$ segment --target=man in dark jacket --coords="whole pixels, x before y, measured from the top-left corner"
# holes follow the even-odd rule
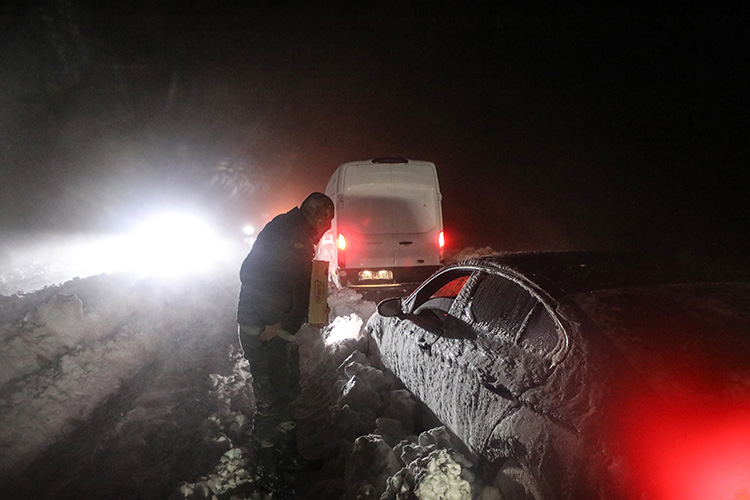
[[[294,410],[300,393],[298,351],[294,336],[307,318],[312,264],[315,246],[321,237],[330,227],[334,212],[333,202],[325,194],[315,192],[308,196],[300,206],[276,217],[260,232],[240,270],[241,287],[237,315],[240,342],[250,366],[256,406],[253,422],[253,448],[259,482],[272,491],[279,493],[288,492],[288,487],[283,478],[284,473],[307,470],[319,464],[306,460],[297,452]]]

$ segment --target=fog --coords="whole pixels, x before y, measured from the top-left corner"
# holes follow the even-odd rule
[[[175,4],[169,1],[100,5],[78,0],[27,2],[11,0],[0,14],[0,34],[4,49],[0,62],[0,240],[19,238],[18,232],[119,233],[132,217],[138,221],[165,205],[193,206],[231,233],[249,222],[257,226],[298,204],[310,191],[321,190],[339,163],[384,155],[435,161],[442,184],[446,232],[456,248],[490,245],[500,250],[655,247],[663,252],[692,255],[707,251],[741,252],[747,245],[746,182],[742,173],[747,152],[747,66],[743,52],[741,16],[715,6],[704,9],[610,8],[597,11],[570,7],[539,10],[524,7],[416,1],[354,4],[333,1],[304,6],[274,2]]]

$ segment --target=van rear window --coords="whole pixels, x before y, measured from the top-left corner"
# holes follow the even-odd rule
[[[362,234],[397,234],[426,233],[435,229],[439,222],[440,213],[438,188],[433,165],[411,164],[405,165],[381,164],[353,165],[346,169],[343,185],[344,202],[339,215],[339,223],[348,228]]]
[[[374,193],[371,187],[364,193],[350,191],[344,208],[347,225],[356,231],[366,234],[394,234],[425,233],[436,227],[438,211],[434,191],[416,186],[412,186],[408,188],[390,188],[387,193]]]

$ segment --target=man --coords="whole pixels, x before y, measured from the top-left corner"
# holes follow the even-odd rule
[[[241,286],[238,307],[239,340],[250,366],[256,406],[253,422],[253,448],[259,482],[270,491],[283,494],[291,489],[283,478],[284,474],[313,469],[323,464],[318,461],[308,461],[297,451],[294,410],[300,393],[298,351],[294,336],[307,318],[312,264],[315,244],[330,227],[334,212],[334,203],[326,195],[316,192],[309,195],[300,206],[276,217],[260,232],[250,252],[242,263],[240,274]]]

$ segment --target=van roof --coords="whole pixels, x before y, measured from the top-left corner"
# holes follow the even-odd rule
[[[408,159],[395,157],[387,157],[385,158],[375,158],[371,160],[369,160],[373,163],[408,163],[409,161]]]
[[[366,165],[389,164],[402,164],[425,165],[429,165],[434,167],[434,163],[429,161],[408,159],[397,157],[388,157],[386,158],[376,158],[364,160],[359,160],[347,162],[340,165],[339,168],[346,168],[355,165]]]
[[[342,164],[334,175],[334,179],[339,177],[341,184],[338,189],[349,191],[354,187],[359,185],[369,193],[380,190],[385,190],[384,194],[399,186],[429,186],[430,190],[439,192],[436,169],[432,162],[416,160],[405,160],[409,163],[397,162],[376,162],[372,160],[355,161]]]

